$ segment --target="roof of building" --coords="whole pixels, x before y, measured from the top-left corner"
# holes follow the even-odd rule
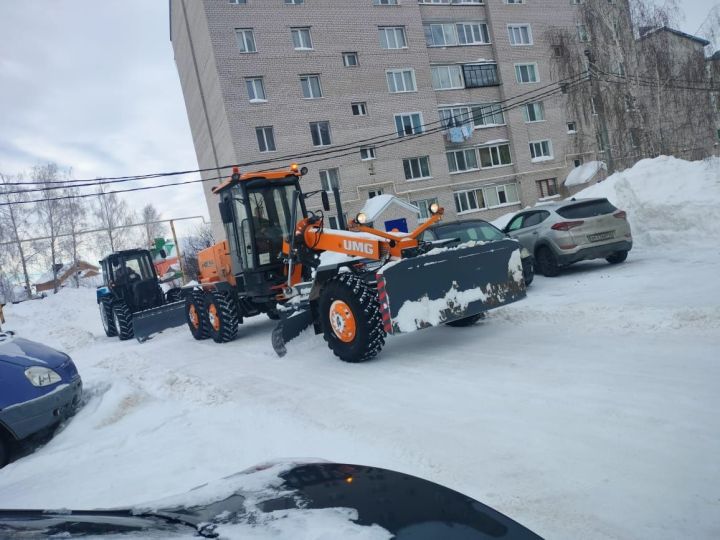
[[[671,28],[667,26],[662,26],[660,27],[642,27],[640,30],[640,39],[643,39],[658,32],[662,31],[666,31],[681,37],[695,41],[705,46],[709,45],[710,41],[700,37],[690,34]]]
[[[368,222],[372,222],[390,206],[395,205],[400,207],[413,213],[417,213],[419,208],[404,200],[389,194],[382,194],[367,200],[361,211],[361,212],[365,214]]]

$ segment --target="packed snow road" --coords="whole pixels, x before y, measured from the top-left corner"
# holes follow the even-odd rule
[[[105,338],[91,290],[68,290],[44,300],[11,307],[8,325],[28,337],[56,346],[72,355],[86,383],[87,404],[48,445],[0,470],[0,507],[102,507],[132,504],[167,497],[272,458],[306,456],[381,466],[414,474],[457,489],[490,505],[548,538],[720,538],[720,427],[718,423],[720,368],[720,249],[716,241],[677,244],[647,241],[632,251],[626,263],[614,267],[602,261],[577,264],[556,279],[536,278],[525,301],[497,310],[473,328],[438,328],[392,338],[376,361],[351,365],[334,358],[320,337],[306,334],[289,344],[287,357],[276,357],[269,341],[274,322],[259,317],[245,322],[235,343],[195,342],[185,327],[168,331],[145,344]]]

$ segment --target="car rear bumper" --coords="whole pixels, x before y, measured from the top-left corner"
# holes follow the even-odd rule
[[[54,390],[44,396],[8,407],[0,411],[0,423],[7,427],[17,440],[21,440],[31,435],[56,424],[72,415],[79,404],[82,394],[82,380],[78,377],[71,382],[62,384]]]
[[[605,258],[615,253],[623,251],[630,251],[632,248],[632,240],[624,240],[606,244],[584,247],[573,253],[561,253],[557,254],[558,262],[562,265],[567,265],[584,260],[588,260],[601,258]]]

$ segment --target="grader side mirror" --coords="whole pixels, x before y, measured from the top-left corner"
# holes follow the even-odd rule
[[[219,210],[222,222],[224,224],[232,223],[232,213],[230,207],[230,200],[224,200],[219,202]]]
[[[321,194],[322,203],[324,211],[329,211],[330,209],[330,203],[328,194],[326,191],[322,191]]]

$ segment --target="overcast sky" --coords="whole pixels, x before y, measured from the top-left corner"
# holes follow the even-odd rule
[[[72,167],[75,178],[105,177],[198,168],[168,33],[168,0],[0,0],[0,172],[11,174],[29,170],[34,164],[53,161],[64,167]],[[148,200],[156,205],[166,219],[207,213],[201,189],[198,184],[143,192],[129,196],[138,209]],[[717,0],[683,0],[684,21],[679,27],[689,33],[696,32]]]

